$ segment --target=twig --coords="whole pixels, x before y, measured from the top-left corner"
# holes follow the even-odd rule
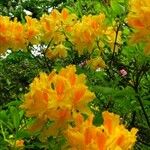
[[[149,118],[144,107],[144,105],[140,96],[139,93],[138,87],[135,87],[134,89],[136,93],[136,97],[140,105],[146,120],[148,126],[150,129],[150,123]]]
[[[51,66],[50,66],[46,57],[47,50],[48,50],[53,40],[53,37],[49,42],[45,50],[43,51],[44,59],[46,63],[48,70],[51,71]]]
[[[117,27],[115,38],[114,44],[112,57],[111,60],[111,64],[112,64],[114,57],[117,43],[118,35],[121,24],[119,22],[119,25]]]

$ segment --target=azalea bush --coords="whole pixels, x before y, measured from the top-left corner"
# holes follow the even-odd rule
[[[0,7],[2,11],[0,18],[0,79],[0,144],[3,149],[54,149],[59,150],[63,149],[67,150],[112,150],[149,149],[150,145],[150,116],[149,112],[150,108],[150,50],[149,39],[150,29],[149,30],[150,21],[149,17],[150,11],[150,0],[146,0],[142,1],[138,0],[118,0],[100,1],[96,0],[62,1],[37,1],[23,1],[15,2],[16,1],[1,2]]]

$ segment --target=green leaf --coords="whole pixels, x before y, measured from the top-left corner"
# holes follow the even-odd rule
[[[77,5],[78,14],[81,18],[82,16],[82,5],[81,0],[78,0]]]
[[[10,107],[11,119],[12,117],[13,124],[16,130],[17,129],[18,130],[20,123],[20,118],[18,110],[14,107],[12,107],[14,106]]]
[[[8,118],[6,113],[7,112],[3,110],[1,111],[0,112],[0,120],[1,120],[5,122],[6,122]]]
[[[119,15],[125,12],[125,8],[124,5],[123,5],[115,0],[112,0],[111,2],[111,6],[113,11],[115,15]]]
[[[16,138],[20,139],[23,138],[30,138],[31,136],[29,132],[23,129],[21,130],[19,130],[16,134]]]

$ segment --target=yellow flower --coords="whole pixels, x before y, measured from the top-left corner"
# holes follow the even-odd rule
[[[82,75],[77,75],[75,66],[70,65],[65,68],[62,68],[59,73],[54,72],[54,71],[48,75],[45,73],[40,73],[40,76],[35,78],[33,82],[32,82],[30,86],[30,90],[25,96],[25,100],[21,107],[26,110],[26,114],[28,117],[32,117],[36,118],[36,121],[34,125],[30,128],[32,131],[39,130],[43,129],[42,137],[46,137],[52,134],[58,134],[59,130],[61,130],[66,127],[68,121],[72,121],[73,117],[73,114],[77,111],[88,114],[89,110],[87,104],[95,97],[94,93],[90,92],[85,84],[85,75],[81,74]],[[44,126],[48,121],[49,120],[54,121],[54,123],[49,127],[48,132]]]
[[[128,1],[130,2],[130,11],[127,18],[128,24],[132,27],[136,29],[134,34],[132,35],[131,42],[135,43],[139,42],[143,42],[146,43],[146,48],[145,46],[144,52],[147,56],[148,55],[150,54],[150,50],[148,49],[150,40],[149,35],[150,37],[150,21],[149,17],[150,13],[150,0],[142,0],[144,1],[136,0],[132,0]]]
[[[10,26],[9,21],[9,17],[4,17],[0,16],[0,54],[5,52],[8,47],[9,49],[10,44],[9,46],[10,39],[9,41],[9,34],[8,30]]]
[[[83,16],[80,21],[74,13],[70,14],[68,10],[64,8],[61,12],[55,9],[49,14],[45,14],[39,19],[41,20],[34,19],[28,16],[24,17],[26,18],[26,23],[22,24],[15,19],[14,21],[10,21],[9,17],[4,17],[0,16],[0,51],[1,53],[5,52],[8,48],[10,48],[14,50],[24,49],[25,50],[29,43],[33,44],[38,44],[42,43],[46,44],[50,43],[50,47],[51,49],[55,47],[53,53],[50,49],[47,53],[47,57],[52,59],[56,57],[63,57],[63,58],[67,56],[67,52],[66,49],[62,43],[63,43],[67,40],[69,40],[75,47],[75,49],[78,53],[80,55],[84,54],[86,52],[91,53],[97,46],[97,40],[100,41],[100,40],[104,34],[106,27],[104,24],[105,16],[104,14]]]
[[[22,49],[26,47],[26,42],[24,29],[22,24],[18,22],[17,22],[16,18],[14,21],[10,21],[9,17],[6,17],[0,16],[0,51],[1,53],[5,52],[8,48],[12,48],[14,50],[18,49]]]
[[[105,68],[106,66],[106,65],[104,61],[101,57],[95,57],[97,58],[93,58],[87,61],[87,63],[91,68],[95,70],[99,68]]]
[[[93,119],[92,115],[88,120],[84,121],[83,117],[79,114],[76,116],[76,125],[77,126],[73,127],[70,126],[65,133],[66,136],[69,143],[70,149],[72,150],[76,149],[89,150],[128,150],[132,148],[135,143],[136,139],[136,137],[137,129],[133,128],[129,131],[123,126],[125,125],[120,124],[120,120],[119,116],[109,112],[105,111],[103,114],[104,124],[99,127],[97,127],[92,124]]]
[[[40,34],[41,27],[38,20],[36,19],[34,19],[28,16],[26,16],[25,19],[26,19],[26,23],[24,27],[25,33],[25,37],[28,41],[28,43],[31,42],[29,43],[35,44],[39,44],[40,38],[41,32]]]
[[[46,51],[46,52],[45,56],[50,59],[55,59],[56,57],[56,56],[52,49],[48,48]]]
[[[14,50],[25,49],[27,45],[27,40],[25,38],[25,33],[23,25],[15,20],[15,21],[11,23],[10,27],[11,29],[10,38],[11,40],[10,45],[11,43],[10,47]]]
[[[19,148],[24,147],[24,140],[16,140],[16,147]]]
[[[63,9],[61,13],[57,10],[55,9],[50,13],[52,14],[47,15],[43,15],[40,20],[40,22],[42,26],[42,41],[47,42],[51,41],[51,39],[54,44],[59,44],[65,41],[65,37],[67,33],[71,31],[73,26],[77,19],[77,16],[74,14],[69,14],[69,13],[67,9]]]
[[[58,57],[63,58],[67,57],[67,47],[66,47],[62,44],[60,44],[56,46],[53,51],[53,54]]]
[[[10,17],[4,17],[0,16],[0,52],[4,52],[9,48],[13,48],[14,50],[18,49],[22,49],[25,48],[26,44],[26,41],[24,37],[24,29],[21,23],[17,22],[16,18],[14,21],[10,21],[9,18]]]
[[[75,46],[75,48],[78,52],[79,56],[80,55],[84,54],[84,52],[89,52],[90,54],[96,45],[96,39],[102,36],[104,31],[104,21],[105,17],[104,14],[100,14],[98,15],[93,16],[91,15],[87,16],[83,16],[81,21],[79,21],[73,26],[70,38],[72,42]]]
[[[103,122],[104,126],[105,129],[106,127],[107,132],[109,133],[107,134],[112,134],[114,130],[115,127],[119,125],[120,119],[119,121],[119,116],[112,113],[107,112],[103,112],[104,124]]]
[[[60,44],[56,46],[55,47],[52,51],[50,48],[46,51],[46,57],[48,57],[50,59],[60,58],[64,58],[67,57],[67,47],[66,47],[62,44]]]

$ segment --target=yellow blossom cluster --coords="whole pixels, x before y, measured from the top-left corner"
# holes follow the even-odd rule
[[[129,1],[130,7],[130,12],[129,12],[127,20],[128,20],[128,24],[132,26],[132,27],[136,29],[136,31],[133,36],[132,41],[136,43],[141,41],[146,43],[146,46],[144,50],[144,53],[148,55],[150,54],[150,18],[149,20],[150,12],[150,0],[131,0]]]
[[[102,115],[103,115],[103,121],[104,119],[103,125],[102,125],[98,127],[94,126],[92,122],[93,121],[93,117],[92,116],[87,120],[85,122],[82,116],[83,115],[77,115],[76,120],[76,126],[74,127],[70,126],[66,132],[66,135],[69,142],[70,148],[68,149],[73,150],[129,150],[132,148],[136,141],[136,136],[137,130],[136,128],[132,128],[131,131],[128,131],[123,124],[120,124],[120,120],[119,116],[109,112],[105,111]]]
[[[72,34],[71,39],[73,42],[77,51],[78,51],[79,55],[82,55],[84,52],[85,51],[91,52],[94,48],[96,45],[96,40],[104,35],[104,30],[106,27],[104,25],[105,16],[104,14],[100,14],[100,15],[91,16],[93,15],[85,16],[84,15],[81,21],[79,20],[73,27],[71,34]]]
[[[55,135],[60,131],[66,127],[67,123],[68,122],[73,120],[73,117],[76,112],[84,113],[86,114],[90,113],[89,109],[88,109],[87,105],[91,100],[95,98],[95,97],[94,93],[90,92],[85,84],[85,75],[83,74],[77,75],[75,66],[71,65],[64,68],[62,68],[59,73],[54,72],[56,71],[51,72],[48,76],[46,73],[41,73],[38,78],[37,76],[33,81],[30,86],[30,90],[25,96],[25,100],[21,107],[26,110],[26,115],[29,117],[35,117],[36,121],[31,128],[32,131],[41,130],[42,137],[47,137],[50,135]],[[48,127],[43,128],[45,127],[43,126],[49,121],[53,121],[53,123]]]
[[[11,21],[9,17],[1,16],[0,17],[0,53],[4,53],[8,48],[10,48],[14,50],[25,49],[29,43],[33,44],[39,44],[45,42],[43,43],[48,44],[50,42],[57,46],[56,49],[58,49],[58,47],[62,45],[62,44],[65,40],[65,32],[70,30],[71,26],[75,23],[76,18],[75,14],[71,14],[69,15],[68,11],[64,8],[61,13],[59,11],[55,10],[49,15],[43,15],[40,19],[40,20],[35,19],[28,16],[25,17],[27,23],[23,24],[22,24],[15,19],[14,21]],[[65,55],[66,57],[66,51],[64,51]],[[54,48],[55,50],[55,46],[53,46]],[[57,52],[52,52],[55,53]],[[57,54],[59,53],[58,51]]]
[[[11,48],[16,49],[25,48],[26,41],[25,38],[24,29],[21,23],[17,22],[17,20],[14,20],[13,22],[9,20],[9,17],[4,17],[0,16],[0,53],[1,53],[5,52],[7,48]]]
[[[26,49],[29,43],[33,45],[42,44],[49,45],[49,49],[46,49],[45,53],[47,58],[53,59],[59,57],[66,57],[68,48],[65,46],[65,42],[67,41],[71,42],[75,50],[81,55],[85,52],[91,53],[97,47],[97,43],[102,43],[102,36],[106,36],[111,47],[114,44],[115,34],[116,31],[112,28],[104,24],[105,20],[105,14],[83,16],[80,20],[74,13],[69,13],[67,9],[64,8],[61,12],[55,9],[49,14],[45,14],[38,20],[34,18],[27,16],[25,18],[27,23],[22,24],[15,19],[14,21],[11,21],[9,17],[0,16],[0,53],[4,53],[9,48],[13,50]]]
[[[76,75],[76,68],[74,65],[70,65],[65,68],[62,68],[59,72],[53,71],[48,75],[45,73],[40,73],[39,77],[36,77],[33,81],[30,86],[30,90],[25,96],[25,101],[21,106],[26,112],[26,116],[35,118],[35,122],[29,127],[30,131],[40,131],[40,140],[44,141],[50,136],[56,136],[61,134],[65,135],[68,140],[67,148],[69,146],[71,150],[108,150],[106,149],[115,150],[127,150],[131,149],[135,142],[136,138],[137,129],[133,128],[129,131],[120,123],[120,119],[118,115],[113,114],[106,111],[103,114],[104,123],[99,127],[93,126],[93,116],[88,107],[88,103],[95,98],[95,94],[89,91],[89,90],[85,83],[85,74]],[[82,113],[88,116],[88,120],[84,120]]]
[[[29,18],[31,17],[26,16],[26,21],[27,21],[25,25],[22,24],[15,19],[14,21],[10,21],[9,17],[6,17],[0,16],[0,53],[1,53],[5,52],[8,48],[12,48],[14,50],[25,49],[29,43],[36,44],[38,43],[38,37],[40,34],[40,29],[38,21],[35,19]]]
[[[69,14],[68,10],[67,9],[63,9],[61,13],[57,10],[55,9],[50,13],[52,14],[47,15],[43,15],[40,19],[40,23],[42,27],[42,41],[44,41],[48,42],[52,39],[54,43],[54,44],[58,44],[64,42],[66,37],[67,32],[69,32],[73,29],[72,28],[77,21],[77,16],[74,14]]]

